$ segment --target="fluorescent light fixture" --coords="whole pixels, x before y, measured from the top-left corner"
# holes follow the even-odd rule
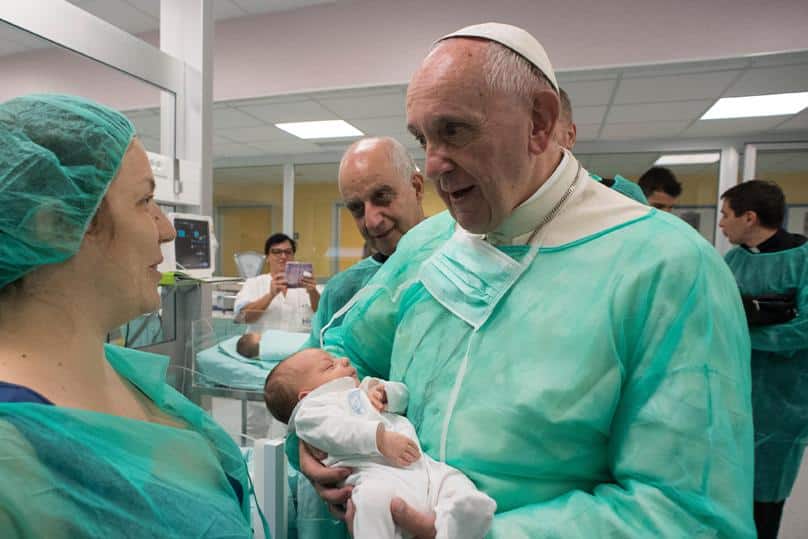
[[[313,121],[303,122],[281,123],[275,124],[276,127],[302,139],[326,139],[363,136],[361,135],[365,134],[352,125],[342,120],[336,120],[332,121]]]
[[[789,93],[725,98],[720,99],[699,119],[703,120],[760,117],[797,114],[808,106],[808,92]]]
[[[684,165],[707,164],[718,162],[720,159],[720,153],[716,152],[714,153],[678,154],[663,155],[655,161],[654,166],[667,166]]]

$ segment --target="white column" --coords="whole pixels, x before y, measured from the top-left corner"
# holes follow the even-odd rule
[[[293,163],[285,163],[283,170],[283,232],[294,239],[294,198],[295,176],[295,169]]]
[[[171,95],[164,94],[161,100],[161,153],[173,156],[179,160],[175,172],[175,195],[191,188],[183,185],[184,180],[198,182],[199,195],[192,198],[198,202],[198,211],[205,215],[212,215],[212,103],[213,81],[213,7],[211,0],[161,0],[160,45],[162,50],[185,62],[184,90],[176,95],[176,102]]]
[[[721,153],[716,211],[715,234],[715,246],[718,251],[722,255],[730,249],[731,245],[723,234],[718,226],[718,222],[720,218],[720,210],[722,205],[721,194],[738,183],[739,161],[739,155],[737,151],[734,147],[729,146],[722,148]]]
[[[274,539],[287,539],[288,513],[287,506],[288,495],[287,462],[284,446],[284,439],[259,439],[254,442],[254,469],[253,478],[255,491],[258,502],[268,522],[270,535]],[[262,536],[263,526],[259,519],[254,518],[253,523],[256,529],[255,537]]]
[[[746,144],[744,150],[743,180],[744,182],[749,181],[755,178],[756,171],[757,151],[757,146],[753,144]]]

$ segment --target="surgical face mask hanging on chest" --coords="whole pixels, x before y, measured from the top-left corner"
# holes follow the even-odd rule
[[[580,163],[570,186],[558,202],[539,224],[528,239],[529,251],[522,260],[518,262],[486,241],[480,236],[469,233],[458,226],[452,238],[448,241],[425,262],[419,273],[420,280],[436,301],[477,330],[486,322],[498,303],[531,264],[537,255],[542,242],[544,228],[557,214],[575,190],[581,171]]]
[[[451,239],[424,264],[419,275],[421,281],[432,296],[447,309],[473,327],[478,330],[486,321],[498,302],[522,274],[526,265],[518,262],[488,243],[480,237],[471,235],[458,227]],[[532,249],[527,258],[534,259],[536,249]]]

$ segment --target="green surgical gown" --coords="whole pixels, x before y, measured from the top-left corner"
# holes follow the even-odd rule
[[[322,294],[315,314],[312,321],[312,330],[309,338],[302,348],[320,347],[320,335],[322,328],[331,322],[332,317],[370,280],[381,267],[381,263],[368,256],[356,264],[330,278]],[[332,325],[340,322],[336,320]]]
[[[787,499],[797,476],[805,446],[808,441],[808,243],[799,247],[772,253],[752,253],[742,248],[736,248],[727,253],[726,260],[736,278],[742,295],[783,294],[796,289],[798,316],[787,323],[750,328],[752,352],[752,392],[755,429],[755,501],[770,502]]]
[[[330,323],[330,327],[338,327],[343,318],[332,321],[332,317],[356,295],[383,265],[371,257],[367,257],[349,268],[333,276],[328,282],[321,296],[317,311],[312,322],[312,332],[302,348],[320,348],[320,330]],[[340,539],[348,537],[346,528],[343,522],[334,520],[330,514],[325,503],[319,496],[309,481],[301,475],[296,482],[297,518],[296,523],[298,539]],[[287,437],[287,453],[293,466],[298,466],[298,448],[297,437],[293,434]]]
[[[452,237],[455,223],[446,211],[412,229],[365,289],[370,292],[348,312],[342,326],[325,334],[325,347],[336,343],[364,376],[371,375],[406,383],[410,392],[409,415],[425,452],[459,469],[499,505],[489,537],[497,539],[655,537],[752,538],[755,534],[752,513],[752,417],[750,397],[749,343],[741,301],[732,275],[714,249],[681,220],[652,209],[643,217],[560,246],[544,247],[503,295],[496,266],[472,275],[453,257],[439,256]],[[439,301],[423,282],[431,260],[450,276],[457,296]],[[522,260],[526,246],[500,248],[511,259]],[[455,312],[483,324],[476,330]],[[486,311],[489,298],[499,298],[492,310]],[[449,310],[450,299],[461,308]]]
[[[639,185],[618,174],[613,179],[614,182],[611,188],[620,193],[644,205],[649,205],[646,197]],[[590,173],[590,176],[598,182],[602,182],[603,178],[595,174]]]
[[[250,519],[250,487],[246,466],[239,449],[228,435],[202,410],[164,382],[169,358],[107,345],[106,357],[116,371],[146,395],[163,411],[186,422],[189,428],[177,428],[94,412],[36,403],[0,403],[0,535],[4,538],[100,538],[121,537],[252,538]]]

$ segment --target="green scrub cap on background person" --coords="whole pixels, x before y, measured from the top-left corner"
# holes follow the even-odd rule
[[[84,98],[56,94],[23,96],[0,104],[0,289],[42,265],[63,262],[77,253],[86,230],[117,171],[135,133],[133,124],[120,113]]]

